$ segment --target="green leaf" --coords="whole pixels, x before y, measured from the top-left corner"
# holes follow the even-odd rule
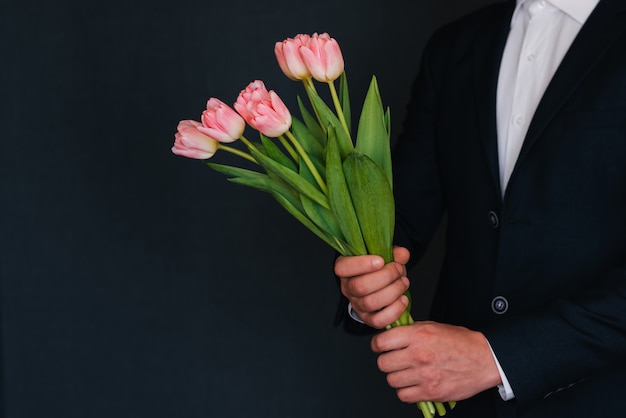
[[[308,155],[311,161],[322,178],[325,182],[326,175],[325,171],[326,171],[325,163],[321,161],[318,157],[312,155]],[[307,172],[310,173],[310,177],[307,177],[313,185],[317,185],[315,179],[310,171],[307,165]],[[301,166],[306,166],[302,158],[301,162]],[[325,159],[325,155],[320,158]]]
[[[291,202],[279,193],[273,193],[274,199],[302,224],[338,252],[343,254],[345,250],[340,241],[330,236],[318,227],[303,213]]]
[[[293,160],[286,155],[284,153],[274,142],[263,134],[259,134],[266,155],[275,161],[288,168],[295,172],[297,168]]]
[[[363,106],[359,122],[355,149],[359,152],[368,156],[381,168],[386,175],[390,185],[392,185],[392,170],[389,129],[389,121],[384,111],[377,83],[376,78],[372,78]]]
[[[281,178],[275,174],[269,171],[268,175],[279,187],[275,187],[274,191],[279,193],[285,198],[289,200],[293,205],[295,207],[302,212],[304,212],[304,208],[302,207],[300,198],[301,194],[295,189]]]
[[[339,98],[342,108],[345,119],[349,130],[351,126],[351,107],[348,87],[347,76],[345,70],[340,77],[340,81]]]
[[[324,149],[323,145],[319,142],[315,136],[307,127],[307,126],[296,118],[292,117],[292,124],[291,129],[292,133],[298,140],[300,144],[310,157],[311,156],[316,157],[320,159],[324,159]]]
[[[341,123],[336,115],[319,96],[315,90],[307,86],[307,91],[309,95],[312,105],[318,114],[325,129],[328,129],[328,126],[341,127]],[[342,128],[340,129],[336,129],[336,135],[342,158],[345,158],[354,148],[351,138],[346,131]]]
[[[251,170],[241,168],[232,166],[214,163],[209,162],[205,164],[211,168],[223,174],[231,176],[256,178],[260,176],[266,177],[266,174]]]
[[[207,166],[225,175],[232,176],[228,180],[232,182],[257,189],[266,192],[278,192],[289,198],[294,202],[299,202],[299,195],[286,183],[278,177],[273,177],[266,174],[250,170],[214,163],[207,163]]]
[[[211,168],[221,173],[234,177],[227,179],[234,183],[254,188],[264,192],[270,193],[280,205],[302,224],[310,230],[317,236],[341,254],[350,254],[349,245],[342,240],[340,236],[334,236],[321,229],[307,216],[299,194],[279,177],[272,173],[266,174],[250,170],[214,163],[206,163]],[[312,200],[308,200],[308,204],[312,204],[321,210],[321,207],[315,204]]]
[[[385,125],[388,137],[390,142],[391,134],[391,122],[390,109],[388,106],[385,113],[384,121],[385,119]]]
[[[329,129],[329,136],[327,142],[326,173],[329,200],[331,209],[335,216],[346,240],[350,246],[356,252],[351,255],[360,255],[367,254],[367,250],[364,242],[359,223],[350,195],[343,171],[341,158],[334,129]]]
[[[329,210],[318,205],[306,196],[301,194],[300,198],[304,211],[310,219],[330,236],[335,237],[340,240],[344,240],[344,237],[333,213]]]
[[[301,195],[300,198],[302,205],[309,218],[325,231],[331,235],[343,240],[344,238],[336,218],[334,214],[329,209],[322,207],[314,202],[305,195]],[[300,175],[304,178],[311,182],[315,181],[313,176],[308,167],[304,162],[300,162]]]
[[[301,158],[299,168],[299,172],[300,176],[309,181],[312,185],[318,185],[313,174],[310,170],[306,163]],[[326,176],[326,167],[318,160],[314,157],[310,157],[313,164],[324,181]]]
[[[382,256],[387,263],[393,260],[393,238],[395,219],[395,205],[392,190],[386,175],[374,161],[365,154],[356,151],[348,155],[343,164],[343,170],[349,191],[359,222],[364,241],[367,247],[368,253]]]
[[[255,147],[250,147],[249,149],[251,153],[255,158],[263,167],[266,171],[274,173],[299,192],[307,196],[317,203],[326,208],[330,209],[327,197],[315,186],[295,172],[287,168],[263,154]]]
[[[326,140],[325,126],[321,127],[319,121],[314,117],[311,114],[307,109],[299,96],[297,98],[298,104],[303,121],[306,126],[312,135],[314,135],[318,142],[323,146],[325,146]]]

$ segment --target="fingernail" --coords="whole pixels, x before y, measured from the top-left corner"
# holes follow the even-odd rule
[[[384,262],[384,260],[380,257],[374,257],[373,259],[372,257],[371,265],[374,267],[378,268],[383,266]]]

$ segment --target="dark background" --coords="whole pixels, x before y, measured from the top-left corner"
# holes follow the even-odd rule
[[[179,119],[197,119],[210,95],[232,104],[240,90],[253,79],[262,79],[295,110],[295,96],[302,93],[299,84],[284,78],[273,57],[273,43],[299,33],[328,32],[339,41],[345,57],[354,108],[358,111],[371,75],[378,76],[384,103],[392,108],[395,138],[424,43],[436,27],[491,0],[376,1],[319,1],[309,4],[283,0],[214,2],[205,0],[152,1],[0,1],[0,149],[1,415],[8,418],[141,417],[418,417],[416,406],[402,404],[377,370],[368,337],[350,336],[332,325],[338,293],[332,274],[333,251],[288,216],[267,194],[227,183],[223,176],[194,161],[170,154],[173,137]],[[416,318],[425,316],[441,250],[434,249],[429,260],[413,273]]]

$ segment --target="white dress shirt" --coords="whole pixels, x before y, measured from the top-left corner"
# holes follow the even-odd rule
[[[600,0],[517,0],[516,8],[512,17],[510,31],[504,51],[499,74],[497,90],[497,123],[498,149],[501,189],[504,194],[535,111],[545,91],[562,60],[582,26]],[[503,382],[498,388],[501,396],[504,400],[514,399],[514,393],[495,355],[492,351]]]
[[[503,193],[512,173],[524,139],[535,111],[553,75],[580,29],[597,4],[599,0],[518,0],[511,24],[510,32],[502,59],[497,90],[497,129],[501,185]]]

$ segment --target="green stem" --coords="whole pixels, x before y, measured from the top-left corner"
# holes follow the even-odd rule
[[[249,148],[255,147],[254,146],[246,137],[242,135],[240,138],[241,141]]]
[[[337,115],[348,137],[350,137],[350,131],[345,118],[338,96],[335,86],[333,81],[329,81],[328,83],[332,99],[336,109]]]
[[[249,149],[258,149],[255,144],[254,144],[250,141],[244,136],[242,135],[240,138],[240,139],[248,148]],[[258,163],[255,159],[254,162]]]
[[[433,415],[430,410],[429,403],[430,402],[418,402],[418,406],[422,413],[424,417],[425,418],[433,418]]]
[[[328,191],[327,187],[325,183],[314,164],[313,164],[305,150],[304,150],[295,136],[289,131],[287,131],[286,134],[293,144],[314,177],[321,190],[327,197]]]
[[[250,154],[235,148],[220,143],[218,146],[219,149],[226,151],[243,158],[252,162],[256,164],[258,164],[258,162]]]
[[[314,83],[312,78],[307,78],[309,79],[304,79],[302,80],[305,86],[305,91],[307,86],[313,91],[316,92],[315,84]]]
[[[298,154],[289,143],[289,142],[285,140],[285,139],[282,135],[278,138],[281,143],[285,148],[293,159],[297,162],[299,161],[299,157]]]

